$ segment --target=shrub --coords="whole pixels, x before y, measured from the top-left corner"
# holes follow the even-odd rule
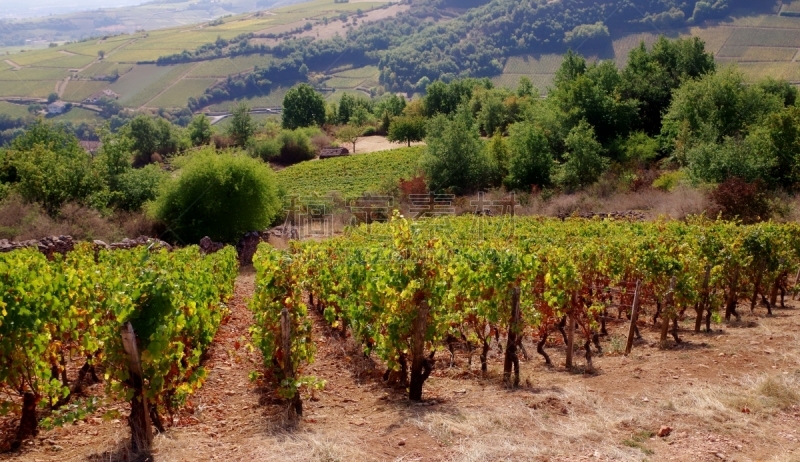
[[[652,187],[658,189],[662,190],[666,192],[671,192],[686,176],[684,172],[679,170],[677,171],[669,171],[662,174],[652,183]]]
[[[377,132],[376,128],[371,126],[368,126],[363,129],[362,136],[366,137],[371,136],[375,136]]]
[[[270,161],[280,156],[282,146],[280,140],[277,138],[263,138],[255,139],[251,145],[250,150],[252,156],[259,158],[266,162]]]
[[[763,183],[759,180],[749,183],[739,177],[732,177],[720,184],[710,194],[711,205],[709,209],[709,214],[714,217],[719,216],[726,220],[738,219],[746,224],[750,224],[770,219],[771,213],[770,200],[764,190]]]
[[[284,165],[289,165],[312,159],[316,156],[316,152],[308,134],[306,130],[299,129],[297,130],[283,130],[278,138],[281,148],[279,156],[273,160]]]
[[[166,176],[159,166],[152,164],[140,169],[130,169],[120,175],[116,179],[116,183],[117,191],[115,191],[114,203],[121,209],[130,211],[140,209],[145,203],[156,199],[158,191]]]
[[[271,224],[280,209],[275,180],[271,168],[259,161],[243,155],[217,154],[212,151],[204,150],[192,156],[176,178],[167,183],[151,209],[152,214],[167,225],[174,241],[179,242],[197,242],[206,235],[217,241],[234,243],[246,232],[263,229]]]

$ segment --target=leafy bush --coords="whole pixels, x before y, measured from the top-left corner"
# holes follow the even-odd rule
[[[121,174],[117,178],[117,191],[115,192],[114,203],[120,208],[124,210],[139,210],[145,203],[156,199],[160,187],[167,175],[163,172],[159,166],[152,164],[140,169],[130,169]]]
[[[259,161],[243,155],[217,154],[208,149],[193,155],[179,173],[178,177],[166,183],[151,210],[152,214],[169,226],[172,237],[176,242],[197,242],[206,235],[217,241],[235,242],[246,232],[263,229],[271,224],[280,209],[275,180],[271,168]]]
[[[652,187],[668,192],[672,191],[686,176],[683,171],[669,171],[662,174],[652,183]]]
[[[362,136],[366,137],[371,136],[375,136],[377,132],[376,128],[371,126],[366,126],[368,127],[365,127],[362,133]]]

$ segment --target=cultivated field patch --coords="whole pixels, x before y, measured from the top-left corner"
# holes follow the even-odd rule
[[[189,69],[189,65],[185,65],[172,66],[138,65],[131,70],[110,86],[113,91],[120,95],[120,102],[125,105],[137,107],[142,105],[157,95]]]
[[[166,92],[146,103],[148,107],[165,108],[171,108],[186,107],[189,98],[202,96],[203,92],[217,81],[216,79],[193,78],[189,79],[184,78],[176,83]]]
[[[62,97],[63,100],[76,102],[80,102],[99,92],[108,87],[109,83],[101,81],[72,80],[69,81]]]
[[[240,56],[232,58],[225,58],[203,61],[188,74],[189,77],[227,77],[228,75],[242,73],[251,70],[256,66],[267,66],[272,60],[271,55],[251,55],[249,56]]]
[[[793,57],[797,54],[798,48],[767,47],[737,46],[724,46],[716,56],[718,58],[734,58],[739,61],[791,61]]]
[[[344,198],[355,198],[366,192],[377,192],[383,187],[396,182],[401,178],[409,179],[419,173],[419,162],[425,148],[412,147],[379,152],[356,154],[344,157],[304,162],[281,170],[276,175],[280,184],[286,191],[288,196],[308,196],[316,194],[325,195],[335,191]],[[358,152],[358,143],[355,150]]]
[[[800,47],[800,29],[778,29],[756,28],[739,28],[734,29],[726,45],[735,46],[751,46],[774,47]]]
[[[0,82],[0,97],[21,96],[39,98],[46,98],[49,94],[54,92],[58,81],[40,80],[6,80]]]

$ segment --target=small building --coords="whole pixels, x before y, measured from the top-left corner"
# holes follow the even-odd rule
[[[320,152],[319,159],[325,159],[337,157],[348,156],[349,154],[349,149],[342,147],[326,147]]]
[[[55,115],[62,114],[66,109],[66,103],[62,101],[56,101],[47,105],[47,113],[50,115]]]

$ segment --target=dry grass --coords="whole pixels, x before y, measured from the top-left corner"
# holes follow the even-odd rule
[[[671,192],[665,192],[650,188],[635,192],[617,192],[604,197],[599,196],[590,191],[561,195],[545,200],[540,196],[531,197],[527,206],[523,208],[523,213],[550,216],[567,215],[590,212],[605,213],[619,211],[642,211],[648,219],[655,219],[662,216],[677,219],[683,219],[690,215],[697,215],[706,211],[709,204],[703,191],[686,186],[679,186]]]
[[[15,241],[38,239],[49,236],[69,235],[78,240],[93,240],[97,239],[112,242],[120,240],[125,237],[137,237],[141,235],[153,235],[157,230],[156,224],[142,213],[120,212],[106,217],[96,210],[75,204],[64,204],[57,217],[51,217],[38,205],[28,203],[15,194],[0,202],[0,238]]]

